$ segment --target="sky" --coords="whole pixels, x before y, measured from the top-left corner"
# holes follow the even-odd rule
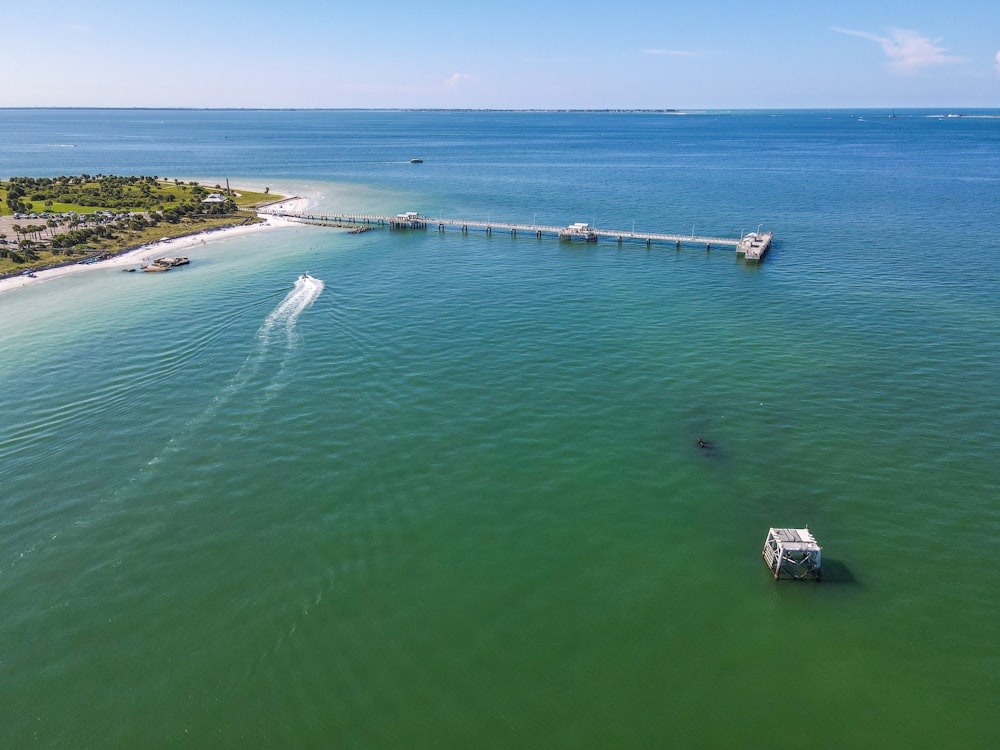
[[[0,107],[74,107],[639,109],[922,108],[1000,108],[1000,0],[687,0],[601,0],[505,0],[495,5],[468,1],[326,0],[163,0],[155,3],[112,0],[35,0],[4,4]]]

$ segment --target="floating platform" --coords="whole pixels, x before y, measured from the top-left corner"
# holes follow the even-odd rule
[[[783,576],[798,580],[813,579],[819,581],[821,576],[821,562],[822,548],[808,529],[780,528],[770,528],[763,547],[763,558],[776,580]]]

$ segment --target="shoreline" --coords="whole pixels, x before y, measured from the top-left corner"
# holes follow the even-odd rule
[[[0,294],[43,283],[51,280],[92,270],[135,265],[152,256],[169,255],[178,250],[202,244],[208,239],[222,239],[295,224],[292,220],[269,213],[280,205],[284,211],[299,212],[305,209],[309,201],[301,197],[295,197],[267,205],[268,211],[257,211],[258,217],[265,220],[260,223],[207,230],[188,235],[162,240],[132,249],[104,260],[88,263],[77,263],[36,271],[33,277],[18,275],[0,279]]]

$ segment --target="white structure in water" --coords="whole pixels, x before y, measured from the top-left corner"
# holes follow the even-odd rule
[[[598,242],[598,236],[588,223],[577,222],[559,231],[558,236],[560,240],[582,240],[588,242]]]
[[[776,580],[782,575],[795,579],[820,578],[822,548],[808,529],[770,528],[763,549],[763,558],[773,573]]]
[[[761,262],[770,247],[773,239],[773,232],[767,232],[762,234],[757,232],[752,232],[742,237],[738,243],[736,250],[737,256],[743,255],[746,261],[750,261]]]
[[[389,221],[390,227],[394,229],[426,229],[427,225],[427,220],[415,211],[410,211],[397,214],[394,218]]]

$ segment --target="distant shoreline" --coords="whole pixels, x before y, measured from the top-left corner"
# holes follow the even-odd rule
[[[663,108],[565,107],[503,108],[394,107],[121,107],[95,106],[26,106],[0,107],[0,111],[119,111],[200,112],[416,112],[515,113],[601,113],[696,114],[755,113],[759,112],[776,113],[828,112],[857,113],[896,112],[912,116],[916,113],[930,117],[940,117],[950,114],[957,117],[1000,117],[1000,107],[963,106],[902,107],[887,106],[831,107],[687,107]]]

